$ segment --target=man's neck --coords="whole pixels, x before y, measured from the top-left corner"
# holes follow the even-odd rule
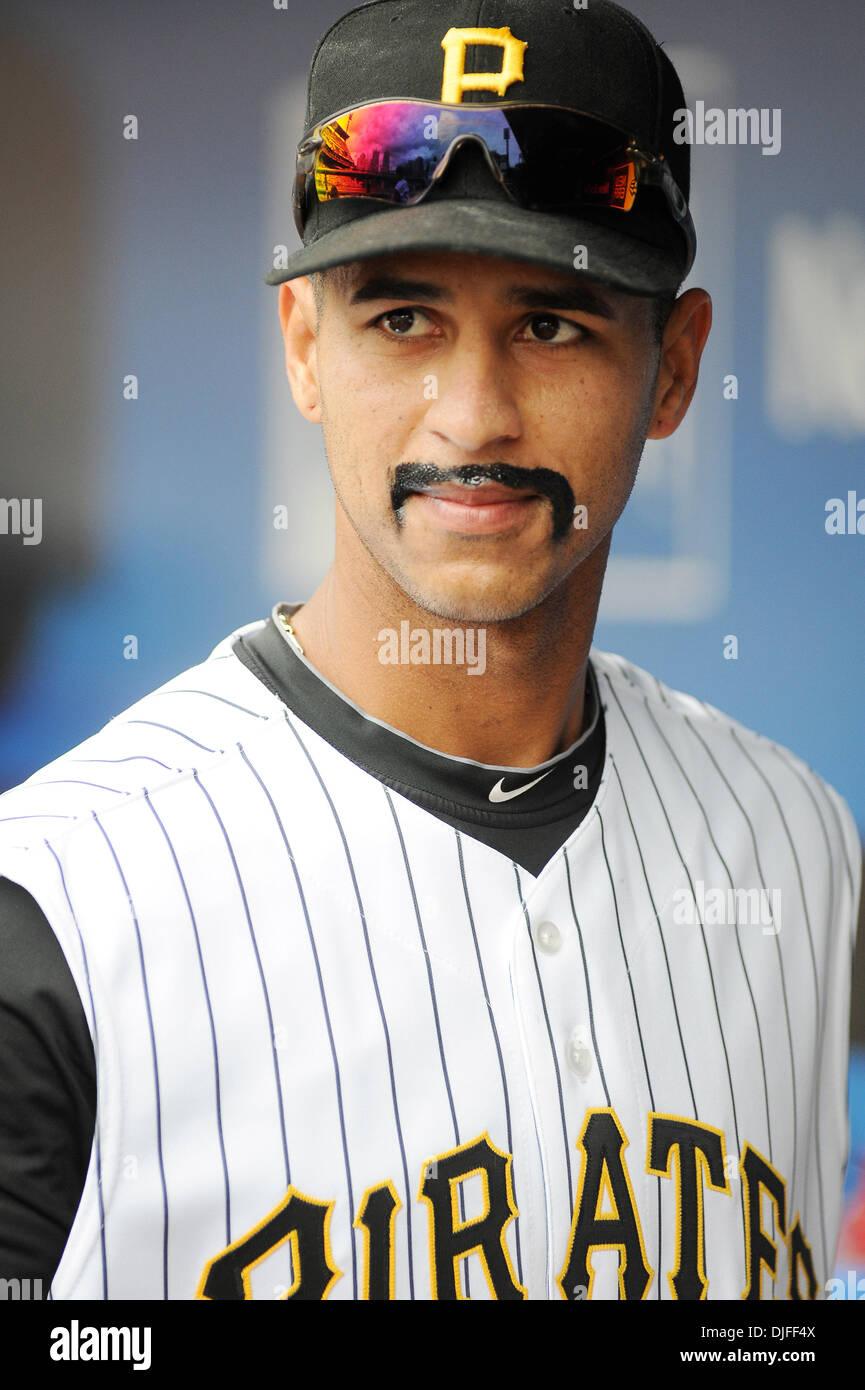
[[[555,593],[524,617],[504,622],[459,622],[435,616],[415,605],[400,589],[389,584],[387,594],[355,575],[343,577],[337,562],[310,600],[295,614],[291,624],[307,659],[327,680],[370,716],[445,754],[497,766],[534,767],[570,747],[583,731],[586,671],[608,549],[602,545]]]

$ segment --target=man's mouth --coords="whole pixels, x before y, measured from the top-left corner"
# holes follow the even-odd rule
[[[427,521],[441,526],[445,529],[469,535],[490,534],[507,530],[525,519],[532,504],[541,500],[538,494],[529,490],[517,490],[492,482],[472,486],[450,483],[433,484],[410,492],[407,500],[415,500],[422,508]]]
[[[575,502],[573,491],[563,475],[546,468],[524,468],[501,462],[479,465],[463,465],[447,471],[431,463],[409,462],[396,465],[390,489],[391,503],[398,525],[403,526],[412,514],[427,524],[469,536],[504,533],[531,523],[539,504],[552,510],[552,540],[557,543],[563,541],[571,531]]]
[[[537,496],[538,494],[528,489],[517,490],[491,481],[486,481],[476,485],[449,483],[432,484],[413,490],[414,495],[424,495],[469,506],[485,506]]]

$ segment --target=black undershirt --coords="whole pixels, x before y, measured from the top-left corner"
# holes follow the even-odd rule
[[[57,938],[35,900],[19,885],[0,877],[0,1278],[40,1280],[45,1298],[64,1249],[79,1204],[90,1157],[96,1114],[96,1067],[91,1037],[78,992]],[[273,615],[260,628],[237,638],[233,652],[298,718],[378,780],[457,829],[494,848],[536,876],[583,819],[595,797],[605,758],[604,722],[593,671],[589,667],[583,735],[572,749],[536,769],[497,768],[440,754],[371,719],[327,683],[290,645]],[[280,605],[289,616],[299,605]],[[507,799],[490,801],[490,792]]]

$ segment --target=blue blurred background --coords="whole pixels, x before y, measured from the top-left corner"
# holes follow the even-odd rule
[[[305,72],[318,36],[347,7],[338,1],[265,0],[69,0],[7,0],[0,24],[0,108],[7,201],[0,241],[8,307],[1,345],[0,498],[43,498],[42,542],[29,546],[0,515],[0,786],[12,786],[151,688],[204,657],[231,629],[265,615],[276,600],[307,598],[329,567],[332,495],[318,430],[297,418],[283,374],[275,292],[262,283],[277,248],[297,244],[289,209],[295,144],[301,133]],[[617,532],[596,640],[793,749],[841,792],[864,830],[865,535],[826,533],[828,499],[865,498],[865,216],[857,136],[862,127],[863,30],[859,5],[740,0],[699,8],[686,0],[634,0],[632,7],[665,46],[682,74],[688,104],[780,111],[781,151],[765,155],[759,145],[694,146],[692,202],[701,250],[689,280],[714,296],[715,322],[692,412],[674,440],[647,446],[638,486]],[[858,1050],[851,1070],[854,1152],[848,1176],[850,1215],[842,1256],[865,1273],[865,1052]],[[288,530],[273,528],[274,506],[288,506]],[[723,655],[730,635],[738,639],[738,659]],[[865,1045],[860,998],[854,1037]]]

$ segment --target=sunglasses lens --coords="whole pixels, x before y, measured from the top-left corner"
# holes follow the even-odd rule
[[[522,159],[512,172],[511,189],[526,205],[541,209],[572,206],[586,200],[586,188],[597,184],[604,169],[616,152],[621,152],[626,142],[622,134],[589,118],[572,113],[527,109],[513,111],[510,116],[514,139],[522,153]]]
[[[320,132],[322,143],[315,165],[315,187],[319,199],[365,196],[405,203],[431,187],[436,169],[454,140],[468,134],[479,134],[493,155],[509,165],[509,151],[504,135],[507,124],[502,113],[496,110],[469,115],[443,108],[420,106],[412,103],[390,102],[358,109],[327,124]]]
[[[635,178],[628,201],[621,198],[621,178],[610,181],[610,166],[617,158],[621,166],[625,139],[621,133],[588,117],[552,108],[488,107],[478,104],[459,109],[410,102],[390,101],[358,108],[329,122],[319,130],[321,144],[314,163],[314,184],[318,199],[369,197],[394,203],[408,203],[431,188],[437,169],[455,142],[467,136],[482,140],[508,191],[525,206],[541,209],[573,205],[584,201],[629,208],[636,190]]]

